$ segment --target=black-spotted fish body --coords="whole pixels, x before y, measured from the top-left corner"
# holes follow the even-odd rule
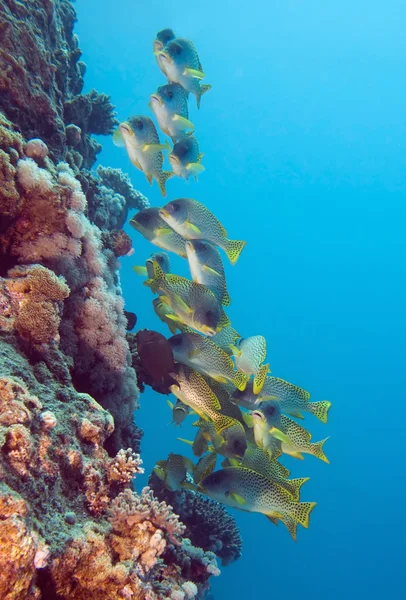
[[[317,503],[311,502],[295,502],[287,491],[279,485],[261,474],[244,467],[227,467],[221,470],[216,471],[204,479],[199,485],[199,489],[209,497],[231,507],[250,512],[258,512],[270,517],[281,515],[287,515],[306,528],[309,526],[309,515]]]
[[[197,139],[193,135],[186,137],[175,143],[172,150],[169,155],[169,161],[173,170],[173,173],[179,177],[187,180],[191,176],[197,178],[205,169],[201,163],[203,155],[200,151]]]
[[[224,328],[217,334],[211,339],[215,343],[230,356],[232,355],[232,351],[231,346],[235,346],[241,337],[239,333],[231,326],[229,326]]]
[[[249,375],[254,375],[253,390],[254,394],[259,394],[264,385],[266,376],[269,369],[269,363],[265,365],[262,364],[266,357],[266,341],[264,337],[260,335],[256,335],[241,339],[237,345],[232,348],[237,368]]]
[[[157,252],[151,254],[149,258],[151,260],[155,260],[159,265],[164,273],[167,274],[171,272],[171,267],[169,255],[165,252]],[[137,265],[132,267],[137,274],[141,276],[148,276],[147,266]]]
[[[179,454],[171,453],[166,461],[159,461],[154,469],[154,471],[159,478],[163,480],[165,485],[168,490],[174,492],[183,489],[189,489],[194,487],[187,481],[187,474],[193,474],[194,470],[194,466],[191,460]]]
[[[194,482],[197,484],[199,483],[208,476],[215,470],[217,457],[215,453],[210,453],[201,457],[195,467],[193,475]]]
[[[201,85],[201,80],[205,77],[199,57],[194,44],[189,40],[182,38],[176,38],[167,42],[165,46],[159,53],[159,61],[169,81],[179,83],[184,88],[187,93],[193,93],[196,98],[198,109],[200,106],[201,96],[211,89],[211,85],[205,84]]]
[[[166,190],[165,186],[166,182],[174,173],[163,171],[163,150],[170,150],[169,144],[161,144],[159,138],[157,131],[153,122],[149,117],[142,115],[137,115],[120,124],[118,130],[113,134],[113,139],[117,145],[124,145],[127,151],[129,157],[134,166],[143,172],[150,184],[154,178],[158,182],[161,193],[165,198]]]
[[[158,87],[157,91],[150,96],[150,105],[157,119],[160,128],[164,134],[170,137],[173,143],[175,143],[193,133],[194,129],[194,125],[189,119],[187,96],[181,85],[173,83]]]
[[[331,402],[326,400],[314,402],[310,401],[310,393],[305,390],[282,379],[274,377],[267,377],[263,387],[257,399],[257,402],[267,396],[272,396],[277,398],[281,401],[282,412],[290,414],[296,417],[302,418],[301,412],[307,412],[312,414],[322,422],[327,424],[328,418],[328,412],[331,406]]]
[[[204,375],[208,375],[219,382],[224,382],[229,381],[239,389],[243,390],[247,383],[249,376],[235,369],[232,359],[220,348],[209,339],[196,333],[189,332],[176,335],[168,339],[174,354],[176,361],[186,365],[198,371]]]
[[[165,47],[169,41],[175,39],[175,35],[172,29],[167,28],[158,32],[155,39],[153,43],[153,52],[156,57],[158,65],[163,74],[167,77],[165,69],[167,62],[162,60],[159,54]]]
[[[185,365],[178,364],[176,368],[176,375],[177,385],[173,385],[171,388],[172,393],[183,402],[188,405],[198,414],[203,421],[212,421],[215,433],[213,437],[222,436],[228,456],[235,455],[240,456],[244,454],[247,445],[243,426],[238,421],[220,413],[221,405],[219,401],[204,378],[197,372]],[[221,440],[218,438],[219,446],[223,446]]]
[[[246,243],[246,242],[238,240],[229,240],[225,229],[215,216],[207,209],[205,205],[195,200],[187,198],[179,198],[165,205],[160,211],[160,215],[169,226],[176,231],[185,239],[201,239],[206,240],[218,246],[224,250],[232,264],[236,263]]]
[[[241,423],[237,420],[227,415],[218,413],[213,421],[206,421],[202,419],[192,425],[199,427],[200,434],[212,445],[208,447],[209,450],[225,457],[231,458],[244,456],[247,446],[247,439],[245,430]],[[222,433],[216,432],[218,428]]]
[[[174,404],[168,400],[167,402],[172,411],[172,422],[177,426],[181,426],[181,425],[189,414],[190,412],[190,407],[184,404],[184,403],[177,399],[176,403]]]
[[[173,252],[185,259],[186,255],[185,240],[166,223],[160,216],[158,207],[151,207],[142,210],[133,216],[130,221],[130,225],[148,240],[155,245],[165,250]]]
[[[278,484],[289,492],[293,500],[299,501],[300,497],[300,490],[303,484],[307,482],[310,478],[301,478],[288,480],[289,471],[285,467],[275,460],[272,460],[268,452],[254,445],[249,445],[244,455],[241,459],[229,459],[231,466],[242,466],[253,470],[267,477]]]
[[[204,240],[188,240],[186,243],[186,249],[187,257],[193,281],[200,283],[211,289],[216,297],[223,306],[230,306],[231,300],[227,288],[225,273],[220,253],[217,247],[211,243]]]
[[[152,270],[152,275],[144,284],[160,295],[163,302],[170,306],[175,316],[166,315],[174,321],[188,326],[208,336],[212,336],[226,326],[231,324],[222,307],[210,290],[202,285],[176,275],[165,275],[157,262],[147,260],[147,268]]]

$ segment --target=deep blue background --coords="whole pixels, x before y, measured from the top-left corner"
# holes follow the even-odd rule
[[[302,498],[319,502],[307,531],[301,529],[295,545],[282,525],[276,530],[263,516],[235,512],[245,542],[243,557],[212,583],[216,599],[277,598],[327,599],[404,598],[405,522],[404,413],[406,381],[405,354],[406,331],[405,308],[406,127],[405,38],[405,2],[299,0],[178,3],[150,0],[78,0],[78,32],[87,65],[86,89],[94,87],[111,95],[121,120],[135,113],[151,114],[147,105],[149,95],[164,81],[150,49],[155,32],[167,26],[196,43],[211,91],[203,97],[200,112],[191,98],[191,112],[207,170],[198,182],[168,181],[168,198],[191,196],[203,202],[222,220],[231,237],[247,239],[247,246],[236,266],[226,265],[233,303],[228,314],[242,335],[265,334],[273,373],[310,390],[314,400],[329,398],[333,403],[328,426],[320,424],[310,416],[307,421],[315,440],[332,434],[326,446],[330,467],[309,456],[304,462],[294,461],[294,475],[311,476]],[[186,451],[176,436],[190,436],[192,427],[179,430],[167,425],[171,414],[162,396],[145,393],[136,419],[145,429],[143,456],[147,471],[170,451]],[[127,309],[137,312],[140,327],[161,328],[151,308],[151,293],[131,271],[131,264],[141,264],[154,248],[132,231],[136,254],[122,259],[122,280]],[[155,182],[153,188],[130,163],[124,151],[104,137],[100,163],[124,169],[155,206],[163,203]],[[179,258],[174,268],[185,274],[185,263]]]

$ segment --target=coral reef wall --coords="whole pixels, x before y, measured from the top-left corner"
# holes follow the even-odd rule
[[[85,66],[74,30],[75,12],[69,0],[0,0],[0,483],[0,597],[6,599],[61,599],[170,598],[177,600],[204,596],[210,576],[218,574],[214,553],[193,546],[185,536],[185,527],[165,501],[159,502],[147,487],[138,495],[131,484],[135,475],[142,471],[138,452],[142,433],[133,420],[139,395],[126,336],[127,322],[120,285],[118,258],[131,251],[131,240],[122,230],[129,211],[146,207],[149,201],[133,188],[128,177],[119,170],[101,166],[90,172],[100,148],[90,134],[110,134],[115,123],[114,110],[109,97],[94,90],[82,95]]]

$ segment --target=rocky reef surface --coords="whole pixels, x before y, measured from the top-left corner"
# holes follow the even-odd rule
[[[5,600],[66,599],[183,599],[205,597],[211,575],[217,575],[216,554],[226,562],[240,554],[239,541],[228,520],[222,529],[232,541],[228,558],[223,542],[212,537],[199,549],[196,528],[182,523],[169,504],[146,487],[139,495],[133,489],[133,478],[142,470],[139,452],[142,433],[134,421],[139,395],[126,334],[127,324],[118,271],[118,258],[131,251],[131,241],[122,229],[129,211],[147,206],[149,201],[132,187],[129,178],[118,169],[99,166],[96,171],[90,171],[101,148],[91,134],[110,134],[116,122],[114,109],[108,96],[94,91],[82,94],[84,69],[77,37],[73,32],[76,11],[68,0],[0,0],[0,477],[0,597]]]

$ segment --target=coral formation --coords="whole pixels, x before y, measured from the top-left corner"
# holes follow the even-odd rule
[[[138,452],[142,433],[133,420],[139,393],[125,329],[135,326],[136,315],[124,312],[117,258],[131,252],[131,241],[122,229],[129,211],[147,207],[149,201],[132,187],[130,180],[121,170],[99,167],[95,175],[89,172],[101,147],[90,135],[111,133],[116,121],[109,97],[94,90],[82,95],[85,68],[73,26],[77,16],[69,0],[31,0],[30,4],[9,0],[0,5],[0,224],[0,597],[10,600],[57,598],[87,599],[202,598],[211,576],[219,574],[214,555],[194,546],[185,536],[185,527],[167,503],[158,500],[148,488],[137,494],[132,487],[135,475],[143,472]]]

